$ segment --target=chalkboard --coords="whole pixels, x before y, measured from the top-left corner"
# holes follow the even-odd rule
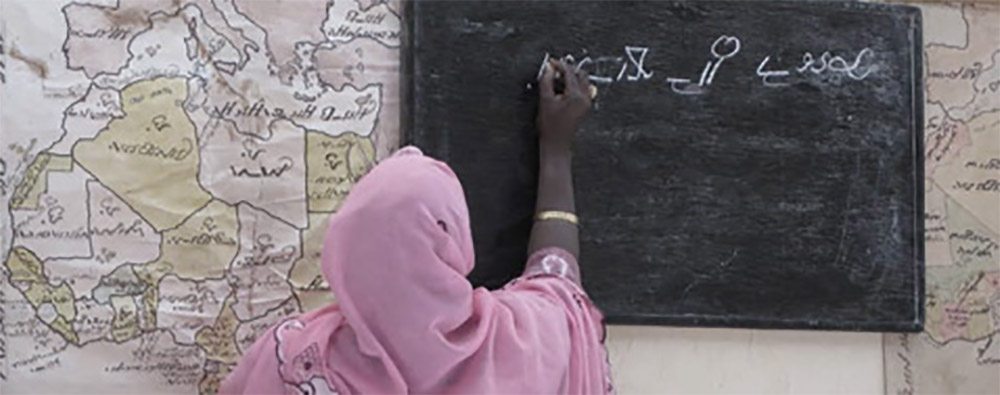
[[[534,208],[538,149],[534,126],[539,68],[546,57],[562,58],[588,70],[599,91],[594,108],[575,141],[574,172],[581,231],[584,286],[612,323],[898,331],[918,331],[923,322],[922,159],[922,83],[921,16],[917,8],[860,3],[727,2],[450,2],[424,1],[411,4],[404,74],[407,140],[452,165],[463,183],[471,212],[477,259],[472,283],[496,289],[521,272]]]

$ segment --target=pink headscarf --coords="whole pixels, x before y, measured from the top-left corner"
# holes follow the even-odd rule
[[[282,322],[260,337],[220,388],[222,393],[603,393],[610,391],[601,317],[578,285],[563,277],[542,274],[519,278],[501,290],[473,289],[466,277],[474,265],[473,245],[463,190],[455,174],[443,163],[427,158],[414,148],[405,148],[373,169],[353,190],[329,226],[322,254],[322,271],[337,298],[336,304]]]

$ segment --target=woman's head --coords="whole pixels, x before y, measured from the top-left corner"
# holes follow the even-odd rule
[[[425,156],[415,147],[405,147],[378,165],[355,186],[337,214],[332,218],[325,242],[324,255],[340,255],[356,250],[366,250],[366,262],[393,255],[388,249],[407,249],[415,244],[431,244],[440,261],[465,276],[472,270],[474,259],[468,212],[462,188],[455,174],[446,164]],[[408,262],[384,262],[383,264],[401,269]],[[327,268],[323,267],[328,280],[332,280]],[[324,266],[337,265],[324,259]]]
[[[414,347],[414,331],[438,330],[447,331],[461,324],[471,312],[472,287],[466,279],[474,264],[473,244],[463,190],[456,176],[446,164],[424,156],[415,148],[405,148],[378,165],[355,186],[338,212],[332,217],[322,251],[322,270],[347,320],[359,335],[359,345],[373,348],[371,353],[399,356],[402,348]]]

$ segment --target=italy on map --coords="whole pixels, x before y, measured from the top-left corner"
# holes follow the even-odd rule
[[[212,393],[257,336],[283,318],[329,303],[333,297],[319,270],[319,250],[326,223],[357,180],[397,145],[400,5],[394,2],[356,0],[316,1],[196,0],[50,0],[0,2],[0,136],[0,188],[2,224],[0,265],[0,377],[4,391],[34,393],[73,388],[75,392],[120,393]]]

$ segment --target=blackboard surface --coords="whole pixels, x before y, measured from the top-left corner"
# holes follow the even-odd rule
[[[474,284],[499,287],[521,272],[534,208],[538,141],[534,127],[537,74],[545,56],[567,57],[588,70],[599,92],[595,107],[576,139],[574,167],[578,209],[582,222],[582,264],[585,287],[612,323],[900,331],[919,331],[923,320],[921,17],[916,8],[854,3],[717,2],[420,2],[410,5],[409,47],[404,55],[408,141],[450,164],[463,182],[471,212],[477,257]]]

